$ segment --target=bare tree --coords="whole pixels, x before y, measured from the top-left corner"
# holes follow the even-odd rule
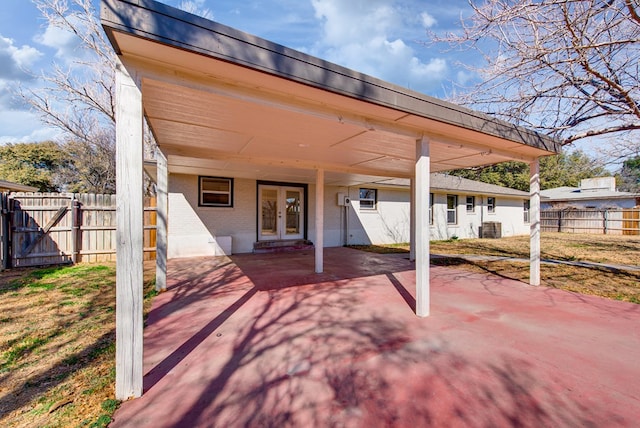
[[[455,47],[472,48],[481,53],[486,65],[471,69],[483,80],[468,91],[463,91],[455,96],[456,101],[554,136],[567,144],[593,137],[606,138],[612,142],[611,148],[624,158],[640,149],[638,134],[640,127],[640,88],[639,73],[640,43],[640,3],[636,0],[531,0],[521,1],[499,0],[486,0],[481,3],[470,2],[474,13],[462,21],[462,32],[442,35],[431,34],[434,41],[451,43]]]
[[[18,94],[41,118],[44,123],[61,129],[65,135],[65,141],[62,147],[73,160],[59,177],[67,183],[58,183],[59,187],[74,191],[105,193],[115,193],[115,70],[117,58],[102,29],[92,0],[33,0],[48,26],[74,36],[77,42],[72,61],[63,61],[64,65],[56,63],[36,77],[44,84],[36,88],[18,88]],[[183,1],[180,7],[190,12],[210,17],[211,11],[199,7],[197,2]],[[155,157],[155,143],[149,129],[145,125],[145,157]],[[147,190],[153,188],[147,183]]]
[[[72,34],[77,41],[72,61],[62,57],[63,64],[56,63],[37,76],[42,85],[36,88],[20,88],[18,94],[40,117],[42,122],[63,130],[65,140],[62,149],[67,151],[72,161],[67,163],[68,169],[60,177],[69,181],[57,184],[61,187],[70,190],[104,193],[113,193],[115,189],[114,159],[115,155],[115,71],[116,57],[103,34],[91,0],[33,0],[49,28]]]

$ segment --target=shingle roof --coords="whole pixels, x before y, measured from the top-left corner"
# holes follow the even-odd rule
[[[529,197],[529,193],[522,191],[497,185],[485,183],[447,174],[437,173],[430,174],[430,189],[444,191],[456,191],[473,194],[510,196],[519,197]],[[405,187],[409,187],[410,183],[408,179],[388,179],[373,183],[380,185],[387,185]]]
[[[34,192],[38,190],[36,187],[20,184],[3,180],[0,180],[0,191],[13,191],[30,192]]]
[[[431,184],[430,188],[433,190],[456,190],[462,192],[490,195],[500,195],[524,197],[529,197],[529,193],[522,191],[505,187],[473,180],[467,179],[461,177],[445,174],[435,173],[431,175]]]
[[[633,193],[614,191],[604,189],[588,190],[583,190],[577,187],[558,187],[541,191],[541,196],[550,201],[575,200],[615,199],[619,199],[634,198],[639,196]]]

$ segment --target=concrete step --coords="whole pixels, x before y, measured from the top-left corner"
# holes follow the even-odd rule
[[[276,253],[296,251],[309,250],[315,248],[312,242],[308,240],[274,240],[272,241],[261,241],[255,242],[253,252],[257,254],[272,253]]]

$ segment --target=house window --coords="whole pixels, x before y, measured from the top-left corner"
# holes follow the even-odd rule
[[[487,209],[488,213],[495,213],[496,201],[495,197],[488,197],[487,200]]]
[[[524,201],[523,206],[524,223],[529,223],[530,221],[530,202],[531,201],[528,200]]]
[[[466,199],[466,209],[467,213],[474,213],[475,211],[475,196],[467,196]]]
[[[429,195],[429,224],[432,225],[433,225],[433,213],[434,199],[434,195],[435,194],[431,193]]]
[[[447,224],[457,224],[457,207],[458,199],[457,195],[447,195]]]
[[[233,207],[233,178],[205,177],[201,176],[199,179],[199,206],[224,207]]]
[[[375,189],[362,188],[359,190],[360,208],[362,210],[375,210],[377,206],[377,190]]]

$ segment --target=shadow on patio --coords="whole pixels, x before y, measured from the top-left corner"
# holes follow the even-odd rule
[[[236,256],[169,261],[169,290],[156,298],[145,333],[145,396],[123,404],[112,426],[194,427],[223,426],[569,426],[633,425],[640,410],[640,369],[634,360],[640,351],[640,338],[637,332],[640,306],[525,285],[497,277],[441,267],[432,268],[432,317],[417,319],[410,307],[415,286],[414,265],[403,257],[365,253],[345,248],[326,249],[325,274],[313,274],[313,253]],[[620,315],[612,318],[611,311],[617,309]]]

